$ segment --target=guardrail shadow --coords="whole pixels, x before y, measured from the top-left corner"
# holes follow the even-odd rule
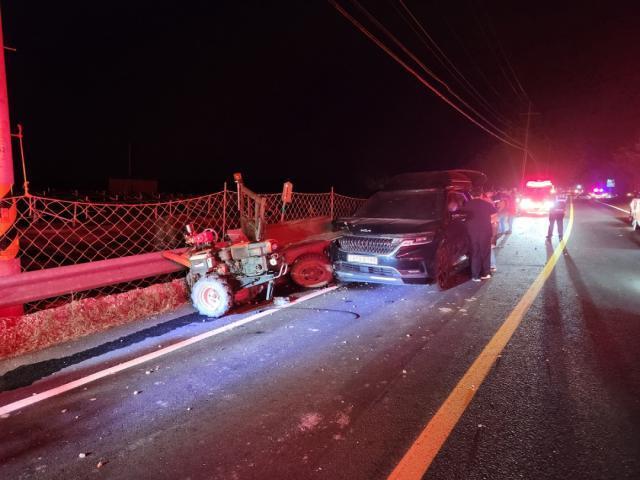
[[[194,313],[152,326],[91,348],[64,357],[51,359],[17,367],[0,376],[0,393],[28,386],[65,368],[78,364],[82,362],[108,353],[126,348],[151,338],[160,337],[172,331],[196,322],[210,322],[218,319],[199,316],[196,312]]]

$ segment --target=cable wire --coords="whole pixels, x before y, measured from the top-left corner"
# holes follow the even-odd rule
[[[468,93],[487,109],[493,116],[497,120],[506,126],[512,126],[513,123],[497,111],[482,95],[466,77],[427,31],[423,24],[408,7],[403,0],[397,0],[402,7],[404,13],[392,2],[393,6],[399,14],[426,47],[440,63],[458,82],[463,88]]]
[[[334,0],[328,0],[328,3],[332,5],[341,15],[349,21],[368,38],[376,45],[386,53],[433,93],[439,98],[471,122],[493,137],[506,144],[520,150],[524,150],[521,144],[515,143],[504,137],[492,131],[459,107],[419,74],[365,27],[352,16]]]
[[[506,54],[498,37],[490,17],[486,10],[484,13],[487,20],[487,24],[495,40],[498,47],[498,51],[500,52],[520,91],[523,94],[526,101],[530,101],[529,97],[527,93],[524,89],[510,61]]]
[[[439,82],[447,91],[451,95],[487,124],[513,142],[516,143],[519,142],[494,124],[463,99],[444,81],[438,77],[429,69],[401,42],[387,29],[368,11],[362,5],[358,0],[351,0],[367,17],[370,21],[386,35],[407,55],[429,75],[435,80]]]
[[[477,26],[488,47],[489,51],[493,54],[499,69],[507,83],[513,91],[517,99],[525,103],[530,102],[525,92],[524,96],[522,96],[522,91],[518,87],[505,69],[504,64],[510,65],[504,51],[501,47],[494,30],[493,35],[495,42],[495,46],[492,42],[478,15],[474,13],[474,19]],[[484,11],[487,22],[490,20],[487,13]],[[487,29],[489,28],[487,23]]]

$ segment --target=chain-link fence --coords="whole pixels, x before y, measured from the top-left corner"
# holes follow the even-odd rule
[[[184,247],[183,231],[186,224],[192,223],[197,230],[211,228],[222,234],[228,229],[241,227],[236,191],[226,190],[213,194],[175,201],[148,203],[117,203],[62,200],[36,196],[22,196],[0,200],[0,212],[16,219],[7,232],[0,232],[0,251],[6,250],[18,239],[22,271],[44,269]],[[283,206],[280,194],[261,195],[266,200],[265,223],[272,223],[324,216],[344,216],[353,213],[363,200],[331,193],[314,194],[294,193],[291,203]],[[80,292],[81,297],[114,293],[114,286],[89,292]],[[44,308],[52,303],[48,301],[28,306],[31,310]],[[118,285],[116,290],[122,291],[134,287],[130,285]]]

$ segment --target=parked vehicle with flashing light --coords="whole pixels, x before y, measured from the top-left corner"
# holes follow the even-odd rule
[[[548,214],[554,203],[555,198],[554,196],[556,192],[551,180],[543,180],[541,181],[528,181],[520,197],[517,201],[517,209],[519,214],[531,215],[540,214]]]

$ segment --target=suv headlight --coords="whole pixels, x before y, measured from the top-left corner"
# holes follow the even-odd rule
[[[435,232],[427,232],[414,237],[405,239],[401,242],[400,247],[403,247],[421,245],[430,243],[434,240]]]

